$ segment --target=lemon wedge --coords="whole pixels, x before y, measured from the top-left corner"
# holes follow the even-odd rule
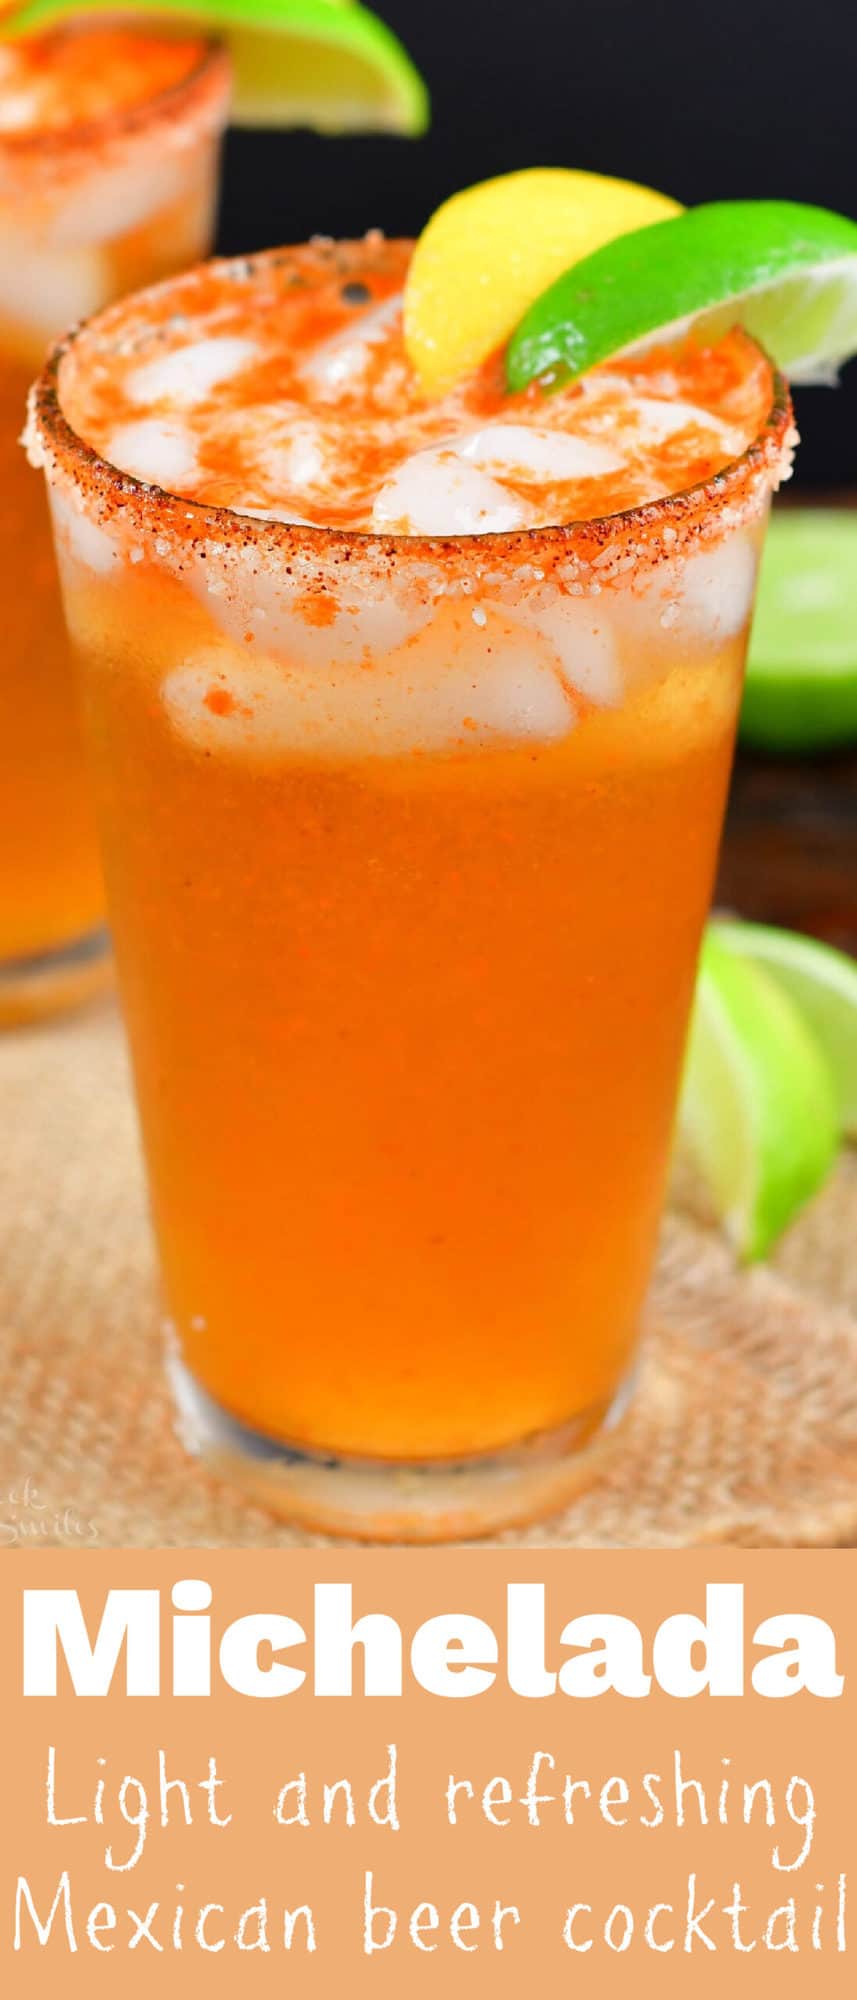
[[[534,300],[573,264],[621,234],[680,214],[680,204],[643,186],[582,171],[557,168],[528,169],[483,182],[452,196],[434,213],[416,244],[406,284],[404,314],[405,341],[409,357],[426,393],[435,397],[450,389],[504,343]]]

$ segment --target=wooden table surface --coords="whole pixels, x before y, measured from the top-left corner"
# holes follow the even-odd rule
[[[734,775],[717,891],[718,904],[747,917],[810,932],[857,955],[857,744],[848,751],[816,759],[768,758],[739,751]]]
[[[812,758],[765,757],[755,753],[739,752],[734,775],[717,891],[718,903],[747,917],[810,932],[857,956],[857,742],[841,752]],[[857,508],[857,490],[805,490],[798,484],[778,496],[776,508],[817,506]]]

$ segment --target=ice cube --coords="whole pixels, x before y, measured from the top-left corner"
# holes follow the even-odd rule
[[[312,595],[305,599],[289,578],[282,578],[262,568],[245,576],[237,574],[224,591],[211,592],[212,570],[208,562],[198,563],[192,573],[194,588],[233,645],[275,656],[277,660],[314,669],[340,663],[372,664],[414,638],[433,615],[429,604],[392,595],[373,597],[357,594],[328,604]]]
[[[483,471],[461,459],[449,444],[416,452],[400,464],[377,493],[372,512],[372,524],[378,531],[409,535],[446,535],[502,532],[523,528],[533,521],[533,510]]]
[[[575,384],[576,394],[586,402],[593,404],[603,403],[611,410],[617,401],[624,402],[632,395],[632,389],[627,377],[609,372],[603,364],[600,368],[579,378]]]
[[[319,677],[260,658],[242,661],[224,650],[176,667],[162,686],[162,699],[173,727],[192,747],[205,753],[258,761],[295,757],[335,760],[446,752],[520,740],[545,742],[565,737],[575,724],[574,710],[555,673],[525,646],[509,644],[478,663],[463,658],[450,665],[436,648],[415,662],[400,658],[372,673],[343,667]]]
[[[170,490],[179,490],[195,479],[198,469],[193,437],[180,423],[153,417],[118,428],[109,438],[105,455],[119,470],[137,479]]]
[[[190,168],[185,156],[167,149],[160,159],[153,158],[153,147],[144,148],[144,164],[139,157],[107,166],[99,147],[92,147],[92,169],[77,173],[62,185],[62,198],[52,205],[49,224],[52,241],[70,245],[105,243],[148,222],[162,210],[177,203],[189,185]]]
[[[750,616],[755,589],[758,554],[751,534],[735,530],[714,543],[699,545],[693,554],[657,563],[650,572],[606,592],[612,615],[632,646],[643,650],[649,658],[667,648],[720,644],[740,633]]]
[[[189,405],[205,401],[215,387],[243,372],[257,358],[258,348],[252,340],[237,336],[223,336],[205,338],[157,357],[129,374],[125,386],[129,400],[143,406],[163,403]]]
[[[314,668],[344,661],[367,665],[414,639],[433,616],[432,600],[414,582],[406,589],[385,588],[371,575],[363,578],[344,569],[336,573],[329,592],[319,591],[317,563],[311,554],[306,563],[273,564],[254,558],[223,566],[208,553],[191,559],[186,571],[187,582],[226,638],[241,652],[262,652],[284,662]],[[233,511],[260,519],[310,527],[287,508],[264,508],[231,497]]]
[[[229,652],[213,652],[172,669],[161,686],[161,699],[174,730],[196,749],[234,756],[275,752],[288,742],[288,724],[284,733],[281,711],[287,714],[288,702],[285,673],[269,663],[237,658]]]
[[[36,86],[28,87],[20,83],[16,88],[3,87],[0,97],[0,133],[12,133],[38,127],[43,104],[42,95]],[[6,82],[0,70],[0,83]]]
[[[323,343],[301,364],[300,373],[305,382],[318,391],[329,394],[357,384],[368,366],[373,348],[384,341],[402,309],[402,295],[396,294],[350,321],[342,331]]]
[[[292,420],[288,438],[284,441],[282,463],[276,465],[276,475],[285,484],[295,487],[312,486],[325,476],[327,465],[320,429],[309,420]]]
[[[459,456],[492,472],[511,473],[521,478],[553,483],[601,477],[622,468],[623,459],[605,445],[558,430],[520,424],[490,424],[458,442],[454,448]]]
[[[740,453],[744,442],[742,433],[712,413],[689,402],[676,398],[665,400],[634,395],[626,404],[638,420],[642,436],[637,444],[658,443],[678,434],[689,427],[709,431],[721,450]]]
[[[0,232],[0,317],[11,325],[23,329],[45,345],[65,329],[97,312],[110,294],[111,270],[102,252],[96,248],[63,249],[50,244],[39,245],[35,254],[32,239],[4,227]]]
[[[752,539],[746,532],[734,531],[717,542],[700,549],[679,566],[678,615],[677,630],[717,638],[733,637],[741,631],[750,617],[755,591],[758,556]]]
[[[311,489],[325,483],[336,491],[337,456],[335,444],[322,424],[314,420],[300,404],[282,403],[254,405],[249,408],[219,415],[217,435],[219,444],[234,451],[235,462],[243,468],[248,490],[258,494],[260,488],[272,495],[272,505],[279,496],[295,490]]]
[[[597,599],[575,598],[553,591],[534,601],[524,600],[514,606],[513,614],[515,621],[538,633],[555,652],[567,682],[598,706],[613,706],[621,702],[624,686],[616,633],[608,607],[601,596]]]
[[[58,547],[64,553],[68,552],[74,563],[99,576],[106,576],[115,570],[120,562],[120,552],[114,540],[105,529],[90,517],[82,513],[66,498],[57,486],[51,490],[51,507]]]
[[[430,720],[437,737],[437,746],[521,740],[544,743],[567,737],[577,720],[573,706],[552,667],[533,655],[531,648],[509,641],[506,645],[494,646],[490,667],[451,666],[442,684],[438,679],[422,693],[421,713],[413,717],[420,725],[415,747],[421,747]]]

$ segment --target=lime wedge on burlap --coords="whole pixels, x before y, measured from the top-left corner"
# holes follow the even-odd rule
[[[562,168],[535,168],[515,172],[477,184],[453,195],[433,214],[416,244],[405,287],[404,329],[407,352],[426,392],[436,395],[455,385],[502,345],[530,303],[572,263],[618,235],[679,213],[679,203],[646,187],[592,173]]]
[[[741,723],[742,741],[772,752],[807,752],[857,740],[857,510],[794,509],[776,512],[771,521],[762,565],[750,650]]]
[[[411,135],[423,132],[429,119],[426,87],[395,33],[368,8],[347,0],[130,0],[120,9],[114,0],[27,0],[3,18],[0,34],[7,39],[39,32],[66,20],[100,15],[195,30],[222,40],[229,46],[234,66],[233,122],[261,126],[307,126],[326,133],[385,131]]]
[[[835,1159],[839,1138],[835,1085],[827,1056],[798,1006],[768,972],[741,953],[731,950],[712,926],[702,952],[679,1114],[679,1137],[710,1192],[726,1230],[742,1257],[749,1261],[761,1258],[825,1179]]]
[[[795,1004],[823,1050],[834,1081],[842,1129],[850,1136],[857,1137],[857,961],[817,939],[786,930],[747,922],[717,918],[710,928],[717,942],[737,956],[761,968]]]
[[[788,202],[742,201],[707,204],[619,237],[573,266],[534,302],[511,337],[505,359],[509,388],[518,391],[545,374],[555,383],[580,375],[611,356],[681,339],[691,328],[703,338],[714,338],[738,322],[760,341],[781,369],[795,382],[831,381],[840,363],[857,350],[857,223],[829,211]]]

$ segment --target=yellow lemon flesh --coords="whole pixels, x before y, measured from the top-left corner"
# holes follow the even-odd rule
[[[680,214],[680,205],[668,197],[639,185],[582,171],[546,168],[524,170],[478,184],[453,196],[436,211],[417,242],[406,285],[404,315],[405,342],[409,357],[426,393],[436,396],[453,387],[505,342],[531,303],[570,266],[619,235]]]

